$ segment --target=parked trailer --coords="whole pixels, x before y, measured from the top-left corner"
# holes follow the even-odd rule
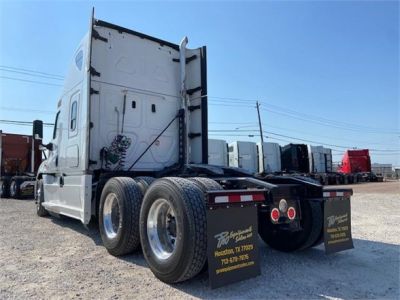
[[[236,141],[229,144],[228,150],[229,156],[229,166],[234,167],[245,169],[247,171],[252,174],[256,173],[258,169],[257,148],[256,143],[252,142]]]
[[[215,139],[208,139],[208,164],[212,165],[228,167],[228,146],[225,140]]]
[[[141,249],[150,268],[157,278],[167,283],[184,281],[193,277],[203,269],[208,259],[209,271],[215,267],[214,263],[226,263],[220,274],[210,271],[210,278],[217,279],[253,266],[246,255],[222,261],[219,255],[225,255],[218,247],[236,242],[234,238],[226,240],[227,223],[245,227],[241,237],[255,239],[254,243],[238,250],[257,249],[257,233],[270,246],[283,251],[291,251],[313,247],[327,237],[323,225],[329,211],[327,207],[339,200],[347,204],[352,191],[326,191],[320,185],[290,177],[256,178],[239,168],[208,166],[206,48],[186,49],[187,37],[178,45],[93,18],[89,32],[81,42],[75,53],[57,109],[53,139],[47,146],[50,155],[39,167],[36,185],[37,215],[44,216],[49,212],[76,218],[86,225],[97,216],[102,241],[109,253],[116,256],[127,254]],[[250,216],[249,211],[256,213],[244,221],[243,216]]]
[[[264,163],[262,164],[261,146],[261,142],[259,142],[258,144],[257,142],[258,164],[258,172],[261,173],[273,173],[280,172],[282,171],[281,164],[281,148],[279,144],[277,143],[264,142],[263,153],[264,151]],[[262,166],[264,166],[264,170],[260,170]]]
[[[10,197],[15,198],[32,197],[34,193],[35,174],[41,162],[41,152],[38,147],[41,143],[42,133],[42,122],[38,120],[33,122],[33,136],[8,133],[5,133],[0,130],[0,197],[5,198]]]
[[[309,173],[310,168],[309,165],[309,161],[308,150],[307,145],[301,144],[289,144],[282,147],[281,150],[282,170],[288,172]]]

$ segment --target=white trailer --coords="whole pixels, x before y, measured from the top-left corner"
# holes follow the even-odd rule
[[[326,166],[325,172],[329,173],[334,172],[333,168],[332,155],[332,149],[323,147],[323,149],[325,164],[325,168]]]
[[[321,146],[316,146],[308,145],[309,169],[310,168],[309,172],[312,173],[325,173],[326,171],[325,157],[324,148]]]
[[[228,165],[228,157],[227,144],[225,140],[215,139],[208,139],[208,164],[213,165],[219,166],[223,166],[227,167]]]
[[[264,142],[264,148],[263,146],[264,156],[264,169],[262,172],[261,168],[262,164],[261,146],[261,142],[257,142],[258,156],[258,170],[261,174],[264,170],[264,172],[267,173],[281,172],[281,151],[279,143]]]
[[[257,147],[255,142],[236,141],[229,144],[228,150],[229,156],[229,166],[234,167],[241,168],[253,174],[257,172],[258,167],[257,152]]]

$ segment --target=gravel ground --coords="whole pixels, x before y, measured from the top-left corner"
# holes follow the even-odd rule
[[[353,236],[355,249],[327,256],[320,247],[293,254],[280,253],[269,248],[260,241],[260,250],[262,275],[250,280],[213,290],[208,287],[208,276],[204,273],[189,281],[174,285],[167,285],[156,279],[147,266],[142,254],[138,253],[120,258],[111,257],[102,246],[98,231],[95,226],[84,227],[80,222],[66,218],[40,218],[36,216],[34,202],[29,200],[0,199],[0,299],[51,298],[95,299],[170,298],[294,298],[298,299],[323,298],[334,298],[347,299],[360,298],[399,299],[400,206],[399,182],[375,184],[377,192],[372,192],[374,188],[365,184],[357,188],[352,199]],[[380,192],[385,184],[385,193]],[[368,191],[363,192],[363,187]]]

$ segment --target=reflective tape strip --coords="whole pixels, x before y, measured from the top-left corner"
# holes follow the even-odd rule
[[[228,203],[245,202],[260,201],[264,201],[265,199],[264,195],[260,194],[252,195],[247,195],[233,194],[235,195],[221,196],[216,196],[214,200],[215,203]]]
[[[228,203],[229,201],[229,197],[227,196],[218,196],[216,197],[215,198],[215,203]]]
[[[323,192],[323,197],[350,197],[351,195],[351,193],[347,192]]]
[[[240,198],[241,202],[253,201],[253,195],[241,195]]]

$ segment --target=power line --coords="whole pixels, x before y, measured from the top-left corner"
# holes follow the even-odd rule
[[[285,135],[264,130],[262,133],[275,135],[281,137],[298,140],[300,141],[318,144],[333,147],[344,149],[353,149],[356,147],[352,146],[345,146],[326,143],[321,142],[307,139],[299,138],[291,136]],[[228,129],[229,130],[208,130],[211,132],[218,132],[223,133],[228,132],[258,132],[258,130],[240,130],[236,129],[232,130]],[[380,149],[369,149],[370,151],[387,152],[400,152],[400,149],[384,149],[386,150]]]
[[[55,115],[55,113],[54,111],[40,110],[34,109],[22,108],[10,107],[6,107],[2,106],[1,108],[0,106],[0,110],[16,111],[27,112],[34,112],[46,114],[50,114]]]
[[[24,82],[34,83],[39,84],[51,86],[55,86],[60,87],[63,85],[50,83],[45,82],[30,80],[18,78],[5,76],[0,76],[0,78],[2,78],[12,80]]]
[[[12,125],[32,126],[33,122],[25,121],[7,120],[0,120],[0,123]],[[54,126],[54,123],[51,123],[43,122],[43,125],[46,126]]]
[[[29,69],[23,68],[14,67],[10,66],[0,65],[0,68],[9,69],[11,70],[22,71],[26,72],[39,74],[47,76],[54,77],[61,79],[65,78],[64,77],[60,75],[43,72]]]
[[[263,109],[273,113],[280,114],[289,117],[296,118],[300,120],[319,124],[320,125],[327,126],[359,132],[361,129],[365,134],[365,130],[369,130],[369,133],[377,133],[400,134],[397,130],[371,127],[363,125],[354,124],[346,122],[324,118],[317,116],[303,113],[268,103],[264,100],[260,101],[263,105],[271,107],[270,109],[264,108]],[[4,71],[13,72],[46,78],[58,80],[62,80],[63,76],[55,74],[38,71],[26,68],[21,68],[3,65],[0,65],[0,70],[9,69]],[[225,104],[222,106],[235,107],[248,107],[249,102],[256,102],[256,99],[250,99],[207,95],[207,97],[216,101]],[[35,81],[18,78],[14,78],[6,76],[0,76],[0,78],[42,84],[52,86],[62,86],[52,83]],[[228,105],[234,102],[239,105]],[[219,105],[211,103],[208,105]],[[175,97],[175,95],[167,95],[171,96]],[[245,105],[240,105],[241,104],[247,104]]]
[[[21,74],[34,77],[38,77],[43,78],[55,80],[60,80],[62,81],[63,79],[55,77],[47,76],[48,75],[33,74],[28,72],[12,70],[8,70],[0,67],[0,71],[12,72],[13,73]]]
[[[262,123],[262,126],[268,128],[273,128],[291,132],[296,132],[317,137],[320,137],[328,139],[332,139],[332,136],[325,136],[303,131],[301,131],[294,129],[285,128],[277,126],[265,124],[266,123]],[[251,123],[247,123],[237,123],[238,124],[244,124],[244,126],[239,126],[234,129],[241,129],[246,127],[250,129],[250,128],[255,129],[258,127],[255,122]],[[394,143],[380,143],[364,141],[357,140],[358,145],[359,144],[378,145],[391,145]],[[225,123],[221,122],[208,122],[211,124],[217,124],[224,125],[222,124],[229,125],[235,125],[236,123],[234,122],[229,122]],[[341,140],[350,142],[354,142],[354,139],[350,140],[350,139],[339,138],[335,137],[335,140]],[[245,125],[247,124],[254,124],[252,125]]]
[[[399,132],[394,129],[390,129],[378,128],[346,122],[325,118],[318,116],[303,113],[286,108],[271,104],[268,103],[264,100],[258,101],[266,106],[268,106],[276,110],[279,110],[288,113],[298,115],[312,119],[317,120],[321,122],[325,122],[342,125],[343,126],[348,126],[357,127],[360,129],[376,130],[391,131],[395,131],[397,135]],[[244,104],[244,103],[249,104],[249,102],[255,102],[258,100],[251,99],[235,98],[223,97],[211,96],[207,96],[212,99],[218,99],[213,101],[224,103],[232,103],[233,100],[235,103]]]

